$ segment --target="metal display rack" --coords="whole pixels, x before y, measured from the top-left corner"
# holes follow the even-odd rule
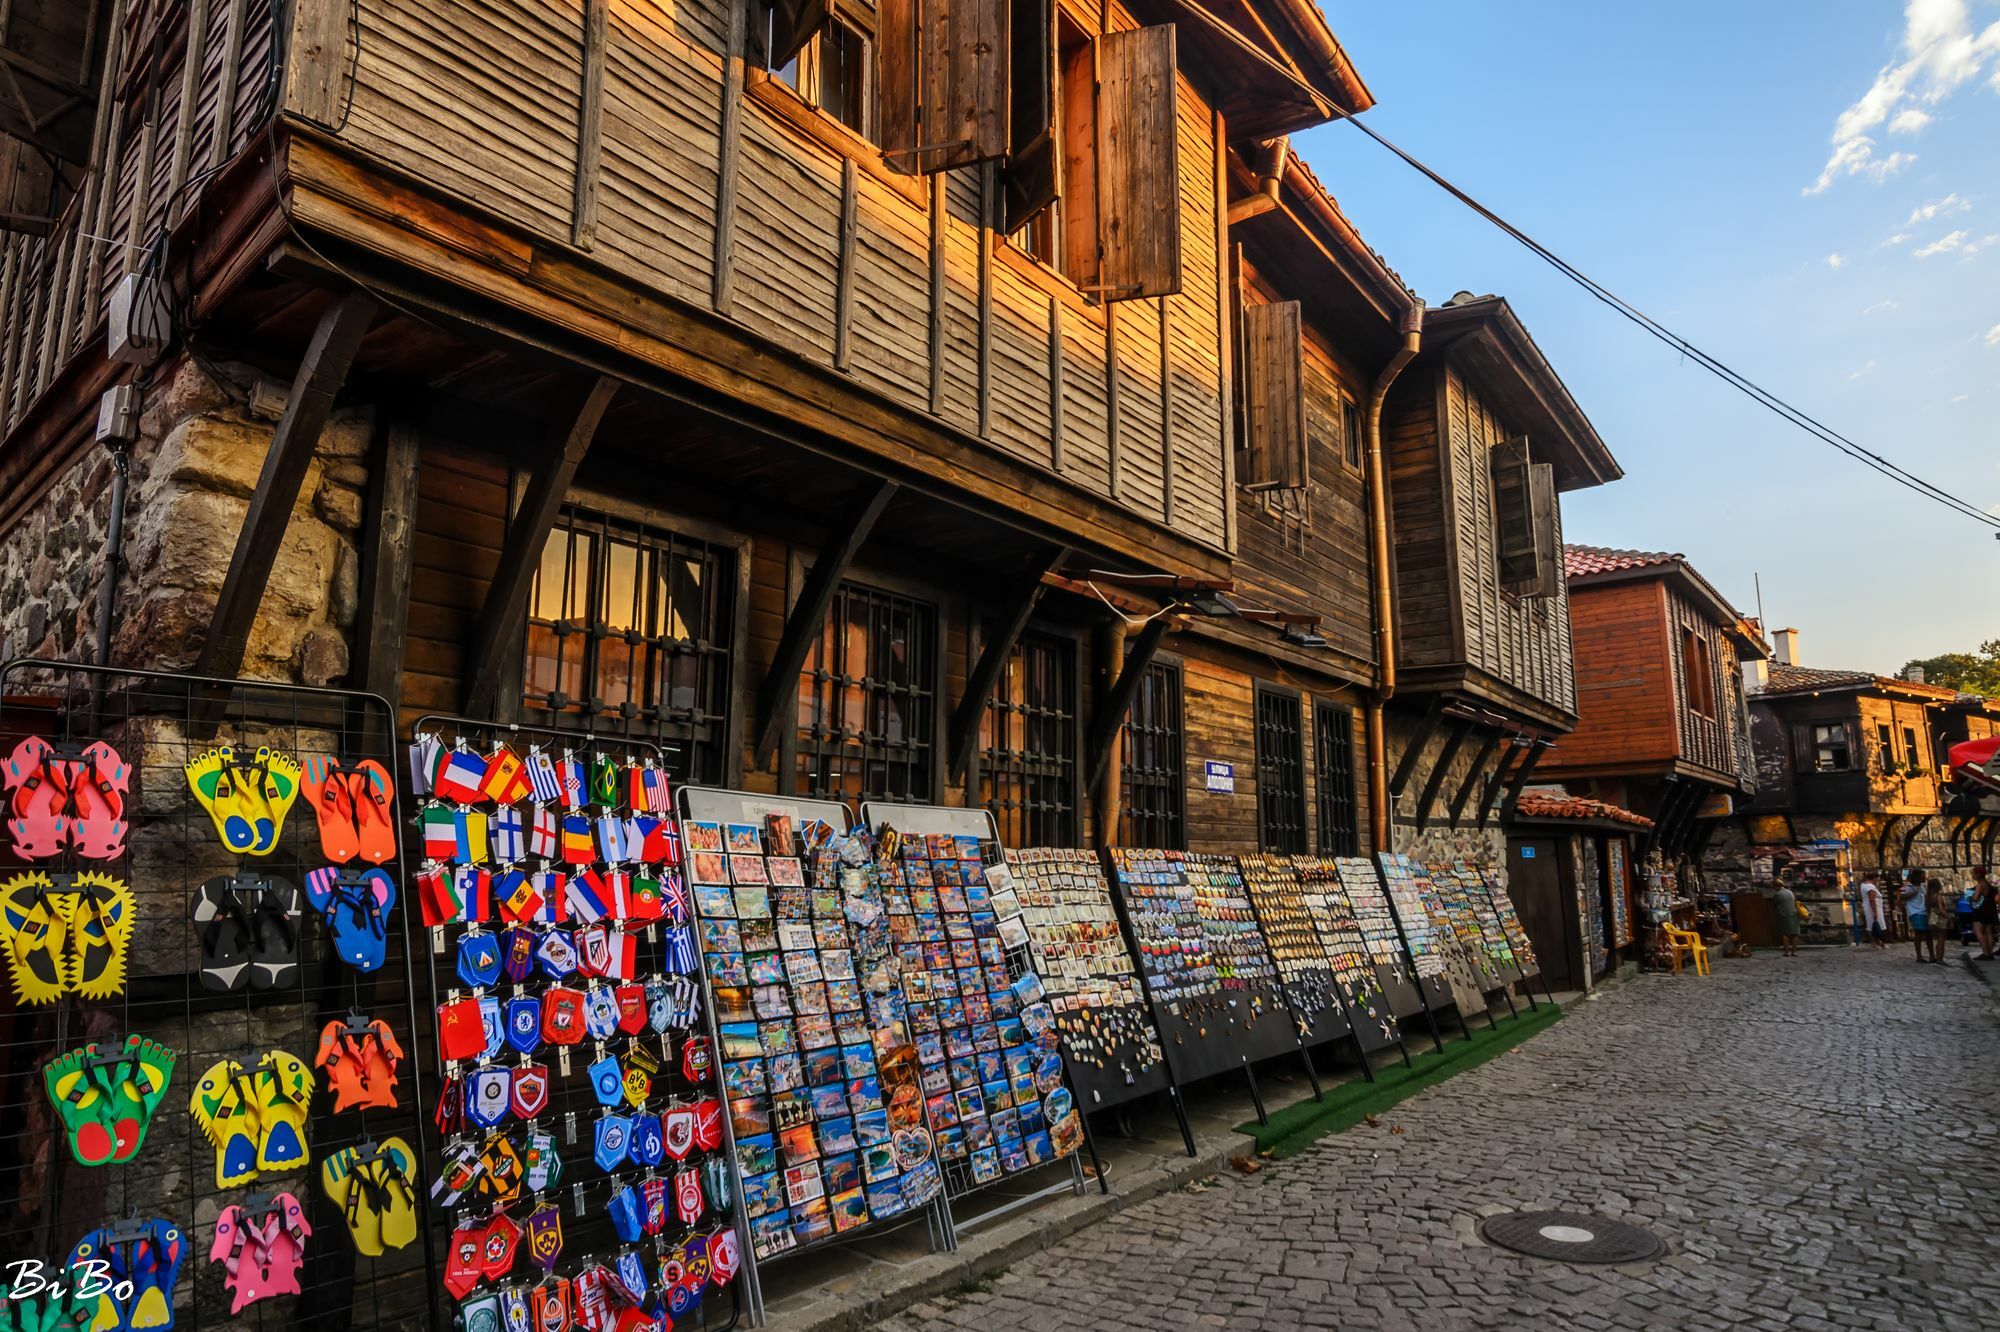
[[[1394,1047],[1408,1067],[1410,1058],[1400,1024],[1380,981],[1379,970],[1371,959],[1348,890],[1340,878],[1335,857],[1296,855],[1289,858],[1307,906],[1328,947],[1329,965],[1354,1038],[1364,1057],[1361,1062],[1364,1075],[1373,1081],[1373,1070],[1365,1055]],[[1333,941],[1351,932],[1351,947],[1359,955],[1361,980],[1344,981],[1334,961],[1336,949]],[[1344,905],[1345,927],[1325,917],[1334,908],[1313,903],[1315,896]]]
[[[983,808],[962,808],[873,801],[862,803],[861,815],[864,826],[877,836],[886,825],[905,835],[972,837],[992,846],[1000,864],[1005,864],[1004,848],[991,812]],[[1042,1200],[1067,1192],[1081,1196],[1087,1183],[1077,1153],[1071,1152],[1067,1159],[1069,1179],[1030,1192],[963,1219],[952,1217],[952,1248],[957,1246],[957,1232],[993,1222]],[[974,1181],[967,1166],[955,1161],[944,1165],[948,1202],[954,1202],[1035,1171],[1036,1166],[985,1182]],[[1005,949],[1010,978],[1017,979],[1034,971],[1030,947],[1025,944]],[[1075,1108],[1083,1128],[1084,1144],[1105,1193],[1109,1189],[1081,1103]],[[1074,1097],[1077,1086],[1066,1070],[1065,1079]],[[1058,1163],[1052,1163],[1039,1169],[1052,1169]]]
[[[175,1326],[187,1332],[206,1326],[440,1328],[430,1230],[419,1224],[422,1240],[373,1258],[361,1256],[321,1180],[321,1164],[337,1149],[401,1138],[420,1159],[427,1149],[426,1070],[412,1048],[399,1064],[395,1106],[333,1112],[335,1097],[313,1064],[323,1026],[358,1012],[386,1023],[407,1049],[420,1031],[403,899],[385,923],[385,960],[377,971],[357,972],[333,957],[327,929],[303,897],[306,874],[327,864],[312,803],[300,788],[263,856],[231,852],[190,787],[185,765],[224,744],[253,761],[260,746],[298,760],[338,757],[348,768],[370,758],[397,775],[393,712],[379,696],[341,690],[37,660],[13,660],[0,669],[0,751],[10,754],[25,736],[41,736],[65,762],[94,740],[109,743],[129,769],[123,854],[87,860],[73,847],[34,860],[14,853],[13,838],[0,835],[0,882],[45,872],[58,896],[82,873],[99,871],[128,886],[130,924],[123,983],[103,999],[66,993],[49,1006],[28,1006],[0,993],[0,1255],[60,1266],[86,1232],[160,1218],[178,1229],[184,1254],[174,1291]],[[271,1049],[295,1055],[313,1074],[314,1089],[304,1129],[308,1155],[302,1165],[227,1188],[217,1185],[217,1153],[189,1113],[191,1093],[211,1066],[233,1059],[249,1073]],[[130,1034],[165,1045],[176,1056],[141,1146],[123,1164],[79,1165],[44,1082],[49,1063],[90,1042],[109,1053]],[[202,983],[203,930],[192,917],[204,885],[226,875],[229,894],[254,881],[237,875],[273,877],[301,890],[295,933],[297,966],[288,977],[274,967],[248,976],[241,990],[220,991]],[[312,1230],[302,1245],[297,1293],[257,1300],[233,1316],[223,1264],[208,1261],[219,1211],[282,1191],[296,1197]],[[253,919],[266,939],[284,937],[283,908]],[[401,837],[396,854],[378,866],[401,883]],[[422,1180],[413,1180],[417,1216],[425,1215]],[[282,902],[260,895],[256,909]]]
[[[1545,977],[1531,951],[1525,962],[1512,934],[1506,928],[1508,917],[1513,915],[1518,929],[1518,918],[1507,889],[1499,883],[1495,872],[1481,865],[1477,870],[1480,882],[1477,897],[1485,902],[1508,945],[1513,974],[1508,982],[1509,987],[1519,984],[1532,1009],[1539,1008],[1529,981],[1540,978],[1543,982],[1544,996],[1553,1005],[1554,997]],[[1506,904],[1506,911],[1500,910],[1503,900]]]
[[[533,1057],[549,1070],[546,1106],[526,1127],[553,1134],[563,1166],[555,1186],[539,1197],[562,1208],[562,1246],[558,1272],[590,1267],[606,1252],[642,1248],[656,1260],[676,1242],[704,1231],[671,1220],[660,1235],[629,1244],[616,1237],[607,1206],[620,1187],[645,1177],[627,1162],[612,1172],[600,1168],[592,1153],[592,1123],[604,1108],[591,1090],[585,1066],[593,1061],[590,1043],[556,1048],[544,1043]],[[660,746],[636,737],[442,715],[425,715],[413,723],[410,739],[434,734],[450,749],[461,739],[483,756],[502,744],[535,746],[556,756],[568,750],[585,759],[599,753],[624,763],[660,759]],[[749,1311],[759,1316],[739,1186],[725,1202],[743,1255],[726,1318],[716,1317],[712,1298],[675,1322],[676,1327],[727,1332]],[[679,1049],[672,1049],[652,1076],[648,1107],[673,1106],[710,1095],[722,1098],[718,1059],[711,1053],[711,1075],[705,1082],[688,1080],[681,1067]],[[463,934],[463,927],[417,927],[429,936],[422,967],[433,1014],[447,997],[466,990],[448,945],[447,928]],[[634,944],[635,976],[663,973],[666,944],[659,930],[635,924],[628,934]],[[427,1016],[409,1053],[428,1071],[442,1067],[436,1018]],[[442,1253],[453,1226],[453,1213],[435,1206],[426,1234]],[[703,980],[701,999],[710,1051],[717,1050],[713,1003]],[[414,824],[420,798],[409,788],[407,763],[403,775],[408,824]],[[444,1165],[442,1151],[425,1154],[426,1187]],[[494,1129],[518,1140],[523,1122],[509,1118]],[[635,1036],[667,1050],[669,1037]],[[515,1270],[528,1268],[524,1238]],[[723,1114],[724,1151],[734,1159]],[[563,984],[580,987],[584,981],[574,974]],[[460,1211],[476,1214],[479,1205],[468,1202]],[[500,1060],[514,1059],[513,1047],[505,1047]],[[539,990],[545,979],[538,973],[531,978]],[[406,887],[405,901],[418,891],[413,884]],[[410,905],[411,921],[419,920],[417,905]],[[476,1141],[486,1135],[474,1128],[469,1136]],[[436,1292],[438,1272],[426,1283]],[[453,1324],[448,1309],[442,1327]]]
[[[1392,959],[1383,961],[1371,943],[1370,952],[1380,989],[1398,1024],[1422,1013],[1436,1049],[1442,1050],[1441,1036],[1423,986],[1417,974],[1416,962],[1378,863],[1371,857],[1336,857],[1337,874],[1341,887],[1359,914],[1362,904],[1354,900],[1357,893],[1372,893],[1376,901],[1366,904],[1372,911],[1378,904],[1395,934],[1387,941],[1392,947]]]

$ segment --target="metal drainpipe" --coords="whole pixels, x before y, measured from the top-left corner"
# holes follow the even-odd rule
[[[104,573],[101,580],[96,619],[96,665],[105,666],[110,662],[112,627],[116,602],[117,586],[123,565],[122,552],[124,537],[125,506],[129,476],[129,456],[123,443],[108,444],[113,468]]]
[[[1369,519],[1374,586],[1374,611],[1379,681],[1365,709],[1369,757],[1372,848],[1377,852],[1389,849],[1390,821],[1384,717],[1384,705],[1394,695],[1397,678],[1392,596],[1389,525],[1381,424],[1386,396],[1398,376],[1421,349],[1422,302],[1412,301],[1399,322],[1404,342],[1371,386],[1366,416]]]

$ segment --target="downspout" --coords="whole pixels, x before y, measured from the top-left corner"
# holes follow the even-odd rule
[[[1367,441],[1366,478],[1368,487],[1373,599],[1379,681],[1366,707],[1366,737],[1370,763],[1371,847],[1378,853],[1390,848],[1390,808],[1387,781],[1388,766],[1384,728],[1384,706],[1395,693],[1397,670],[1391,578],[1390,538],[1382,437],[1382,418],[1387,392],[1421,348],[1422,302],[1413,300],[1399,323],[1404,343],[1374,380],[1368,400],[1365,423]]]
[[[126,499],[129,477],[129,459],[126,446],[122,442],[108,444],[113,471],[103,572],[96,615],[96,665],[106,666],[110,663],[112,630],[118,582],[122,572]]]

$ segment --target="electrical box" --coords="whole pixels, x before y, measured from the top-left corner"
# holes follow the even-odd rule
[[[99,444],[125,444],[137,439],[140,411],[140,396],[136,385],[127,383],[108,390],[102,395],[94,438]]]
[[[126,276],[112,293],[108,313],[108,358],[117,363],[140,365],[152,364],[165,350],[172,335],[172,321],[164,287],[158,279],[138,272]]]

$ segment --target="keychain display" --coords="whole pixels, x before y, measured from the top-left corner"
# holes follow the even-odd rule
[[[313,1232],[300,1201],[288,1191],[271,1195],[252,1195],[221,1210],[215,1223],[209,1261],[225,1266],[225,1287],[232,1295],[232,1317],[254,1302],[276,1296],[301,1294],[298,1278],[306,1241]]]
[[[1373,863],[1363,857],[1338,857],[1334,862],[1339,881],[1352,907],[1371,961],[1378,969],[1378,974],[1391,983],[1411,980],[1411,960],[1406,954],[1385,894]]]
[[[1497,920],[1483,899],[1483,884],[1478,875],[1462,862],[1427,863],[1426,869],[1449,927],[1474,958],[1482,975],[1481,989],[1490,991],[1503,985],[1502,972],[1511,969],[1511,953]]]
[[[1333,972],[1333,946],[1323,932],[1319,917],[1308,905],[1304,887],[1290,858],[1255,854],[1238,858],[1243,884],[1256,910],[1256,917],[1279,974],[1282,994],[1300,1026],[1301,1038],[1323,1038],[1331,1027],[1345,1030],[1346,1020]]]
[[[1442,977],[1462,1020],[1486,1011],[1485,992],[1500,985],[1497,973],[1490,970],[1476,921],[1470,920],[1462,902],[1455,907],[1452,900],[1457,894],[1455,873],[1442,884],[1435,880],[1427,866],[1410,859],[1405,881],[1420,905],[1423,920],[1428,924],[1432,947],[1442,963]]]

